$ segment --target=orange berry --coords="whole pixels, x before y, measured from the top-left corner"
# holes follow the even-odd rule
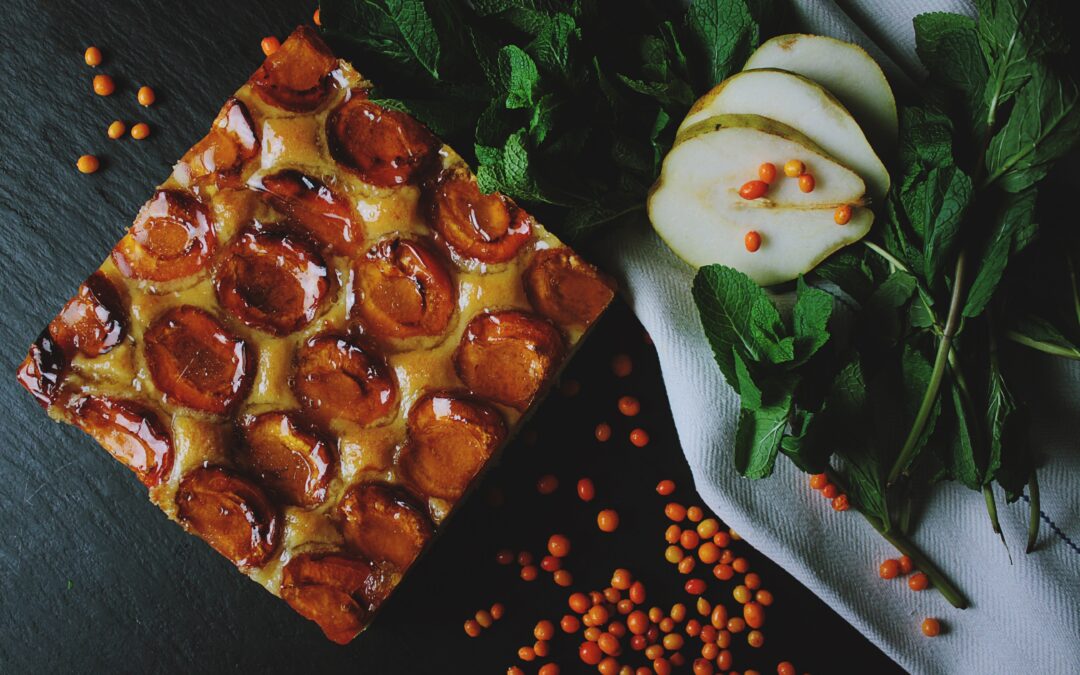
[[[751,593],[749,589],[744,585],[741,584],[734,587],[732,594],[735,600],[741,604],[744,604],[750,601]]]
[[[728,613],[725,606],[718,604],[713,609],[710,618],[710,624],[717,630],[725,628],[728,620]]]
[[[676,651],[682,648],[684,644],[684,638],[679,633],[669,633],[662,638],[662,643],[667,651]]]
[[[839,225],[845,225],[849,223],[853,214],[853,207],[848,204],[844,204],[837,207],[834,213],[834,222]]]
[[[701,522],[704,517],[704,513],[703,509],[699,506],[692,506],[687,509],[687,518],[692,522],[697,523]]]
[[[667,561],[673,564],[677,564],[683,560],[685,556],[683,549],[675,545],[666,547],[664,556]]]
[[[507,669],[507,675],[525,675],[524,671],[520,667],[516,666],[512,666]]]
[[[935,637],[941,633],[941,625],[939,620],[935,618],[925,618],[921,625],[921,629],[923,634],[928,637]]]
[[[632,573],[628,570],[624,568],[619,568],[614,571],[611,580],[611,587],[618,590],[628,590],[631,586],[633,579]]]
[[[766,184],[772,184],[776,178],[777,172],[776,166],[772,163],[765,162],[759,166],[758,173],[760,181]]]
[[[910,589],[914,591],[922,591],[929,587],[929,579],[925,573],[917,572],[908,577],[908,584]]]
[[[589,502],[595,498],[595,487],[592,480],[589,478],[580,478],[577,484],[577,492],[578,496],[582,501]]]
[[[631,358],[626,354],[618,354],[613,357],[611,365],[613,373],[618,377],[627,377],[633,372],[633,363]]]
[[[752,628],[761,628],[765,621],[765,611],[762,606],[755,602],[749,602],[743,605],[743,617],[747,624]]]
[[[108,96],[114,93],[115,89],[115,84],[112,78],[109,75],[101,74],[95,76],[92,82],[93,90],[97,95],[104,96]]]
[[[721,563],[714,566],[713,573],[716,578],[722,581],[726,581],[732,579],[735,573],[733,568],[728,564]]]
[[[747,232],[744,238],[744,244],[747,251],[752,253],[759,250],[762,242],[762,238],[759,232],[752,230]]]
[[[153,89],[147,86],[141,86],[137,92],[137,99],[141,106],[147,107],[153,104],[156,99],[156,95]]]
[[[695,608],[700,616],[708,617],[711,614],[712,606],[710,602],[704,597],[698,597],[698,598],[695,604]]]
[[[538,576],[538,567],[531,565],[522,566],[520,573],[520,578],[525,581],[534,581]]]
[[[739,573],[743,574],[749,571],[749,562],[746,558],[738,557],[731,563],[734,570]]]
[[[773,597],[771,592],[767,590],[763,589],[758,591],[755,595],[755,600],[760,604],[764,606],[770,606],[773,602]]]
[[[809,479],[810,487],[816,490],[821,490],[829,484],[828,476],[824,473],[811,475]]]
[[[555,534],[550,537],[548,543],[548,550],[551,555],[560,558],[566,557],[570,553],[571,547],[570,541],[565,535]]]
[[[597,516],[597,523],[600,530],[604,532],[613,532],[619,527],[619,514],[613,509],[606,509],[599,512]]]
[[[107,134],[110,139],[118,139],[124,136],[127,132],[127,128],[124,122],[117,120],[111,123],[107,129]]]
[[[484,628],[488,628],[492,626],[494,621],[494,618],[488,610],[481,609],[476,612],[475,617],[476,622],[480,624]]]
[[[723,548],[727,548],[730,544],[731,538],[729,533],[720,531],[716,533],[713,537],[713,541],[718,547]]]
[[[621,646],[618,639],[615,636],[608,632],[603,632],[597,640],[597,644],[604,653],[610,656],[616,656],[621,653]]]
[[[708,518],[703,520],[697,525],[696,530],[703,541],[710,539],[719,531],[719,522],[714,518]]]
[[[679,543],[683,548],[688,550],[696,548],[700,542],[699,536],[694,529],[688,529],[681,532]]]
[[[900,568],[901,572],[906,575],[910,573],[914,568],[914,564],[911,558],[907,555],[902,555],[899,560]]]
[[[561,587],[569,587],[573,582],[572,574],[568,570],[562,569],[554,571],[553,579],[556,584]]]
[[[698,556],[701,562],[707,564],[713,564],[717,562],[722,554],[722,550],[711,541],[706,541],[700,545],[698,552]]]
[[[713,664],[708,660],[703,657],[694,660],[692,667],[694,675],[712,675],[714,672]]]
[[[575,633],[580,629],[581,625],[580,620],[572,615],[568,614],[563,616],[560,622],[560,626],[563,632],[570,634]]]
[[[832,508],[839,512],[847,511],[850,507],[847,495],[842,494],[832,499]]]
[[[534,661],[536,657],[536,653],[533,647],[525,646],[518,649],[518,657],[522,660],[528,662]]]
[[[680,504],[673,502],[666,504],[664,511],[666,517],[671,520],[676,522],[680,522],[684,520],[686,516],[686,508]]]
[[[501,603],[495,603],[491,606],[490,613],[494,620],[500,620],[503,616],[505,612],[505,606]]]
[[[638,415],[640,412],[640,402],[634,396],[623,396],[618,401],[618,408],[621,413],[626,416],[631,417]]]
[[[545,474],[538,479],[536,486],[538,492],[543,495],[548,495],[553,493],[558,488],[559,482],[556,476],[549,474]]]
[[[317,8],[314,12],[313,17],[313,23],[317,26],[322,26],[321,19],[321,8]],[[558,673],[558,668],[556,665],[554,673]],[[548,665],[554,665],[553,663]]]
[[[653,660],[653,670],[656,675],[671,675],[672,671],[672,667],[671,662],[661,656]]]
[[[646,593],[644,585],[639,581],[635,581],[630,587],[628,594],[630,600],[637,605],[643,604],[646,598]]]
[[[549,663],[542,666],[538,671],[538,675],[560,675],[560,668],[557,664],[553,663]],[[318,10],[316,10],[316,17],[318,14]]]
[[[745,575],[744,581],[744,585],[751,590],[757,590],[761,585],[761,579],[759,575],[755,573],[749,573]]]
[[[79,171],[84,174],[89,174],[94,173],[100,169],[100,161],[95,155],[83,155],[78,158],[76,165],[78,170]]]
[[[659,482],[655,488],[657,493],[663,496],[671,495],[676,489],[676,484],[671,480],[666,479]]]
[[[629,438],[630,442],[635,446],[640,448],[648,445],[650,439],[648,433],[644,430],[640,428],[636,428],[631,431]]]
[[[728,619],[727,630],[731,633],[735,634],[740,633],[747,627],[744,619],[740,617],[732,617]]]
[[[679,573],[684,574],[688,574],[693,571],[696,565],[695,557],[688,555],[681,560],[679,562],[677,566]]]
[[[608,656],[601,661],[597,666],[597,670],[600,675],[618,675],[619,669],[619,663],[614,657]]]
[[[95,46],[89,46],[84,53],[84,58],[86,65],[93,67],[99,66],[103,60],[103,56],[101,50]]]
[[[132,126],[130,133],[132,137],[137,140],[142,140],[147,138],[150,134],[150,128],[148,124],[140,122]]]
[[[880,564],[879,569],[879,576],[883,579],[892,579],[897,577],[900,572],[900,561],[893,559],[887,559]]]
[[[691,595],[698,596],[704,593],[706,589],[706,583],[700,579],[695,578],[687,581],[684,586],[686,592]]]
[[[732,653],[724,648],[719,654],[717,658],[717,667],[722,670],[729,670],[733,662]]]
[[[540,562],[540,568],[547,572],[554,572],[560,570],[562,567],[562,563],[561,559],[553,555],[545,555]]]
[[[821,491],[822,496],[828,499],[833,499],[839,495],[839,491],[838,487],[834,484],[830,483],[823,487]]]
[[[612,428],[607,423],[601,423],[596,426],[594,433],[595,439],[601,442],[606,442],[611,438],[612,432]]]
[[[799,189],[805,193],[811,193],[815,188],[815,180],[812,174],[806,173],[800,175],[798,181]]]
[[[682,622],[686,617],[687,609],[685,605],[681,603],[676,603],[670,608],[669,617],[676,622]]]
[[[736,541],[740,541],[742,539],[740,535],[733,529],[731,528],[730,527],[728,531],[731,538]]]
[[[747,643],[754,648],[759,648],[763,646],[765,641],[764,635],[761,631],[755,630],[751,630],[747,636]]]
[[[522,566],[529,565],[533,562],[533,555],[527,551],[522,551],[518,553],[516,559],[518,564]]]
[[[581,592],[577,592],[570,595],[568,599],[569,608],[579,614],[584,614],[592,605],[592,604],[588,596]]]
[[[805,173],[805,165],[801,161],[792,159],[785,163],[784,168],[784,172],[786,176],[795,178]]]
[[[789,661],[780,662],[777,666],[777,675],[796,675],[796,670],[793,664]]]
[[[719,630],[716,639],[716,645],[722,649],[726,649],[730,646],[732,633],[726,627]]]
[[[464,622],[464,632],[470,637],[478,637],[482,631],[481,625],[475,619],[469,619]]]
[[[535,638],[538,640],[547,641],[553,639],[555,635],[555,628],[553,622],[546,620],[541,620],[535,625],[533,633]]]
[[[743,199],[750,200],[754,200],[764,196],[768,189],[768,184],[761,180],[752,180],[745,183],[739,190],[739,194]]]
[[[664,537],[666,542],[670,544],[674,544],[679,543],[682,533],[681,528],[675,524],[671,524],[665,531]]]
[[[260,45],[263,52],[266,56],[269,56],[278,50],[281,46],[280,40],[276,37],[272,36],[262,38]]]

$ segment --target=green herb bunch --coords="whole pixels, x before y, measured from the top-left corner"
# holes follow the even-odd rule
[[[957,589],[904,539],[917,505],[933,482],[952,479],[984,495],[990,526],[1000,535],[994,485],[1012,502],[1028,487],[1031,506],[1028,551],[1038,537],[1039,501],[1034,459],[1028,448],[1023,410],[1009,383],[1026,366],[1020,345],[1071,359],[1080,359],[1080,291],[1075,274],[1080,237],[1067,197],[1077,194],[1076,172],[1054,164],[1075,149],[1080,138],[1080,96],[1071,72],[1061,4],[1045,0],[978,0],[978,20],[945,12],[916,16],[917,52],[929,72],[920,104],[901,108],[899,148],[892,164],[893,187],[865,244],[839,253],[815,270],[811,284],[800,278],[790,319],[784,320],[768,295],[736,270],[717,266],[701,268],[693,289],[703,323],[725,377],[742,398],[734,461],[741,474],[755,479],[769,475],[780,452],[809,473],[827,472],[871,524],[920,565],[954,606],[967,604]],[[841,301],[852,309],[842,317],[832,316]]]

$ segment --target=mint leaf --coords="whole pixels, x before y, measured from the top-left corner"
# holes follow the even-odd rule
[[[711,86],[722,81],[739,68],[759,41],[759,28],[745,0],[694,0],[686,14],[686,25],[692,37],[690,45],[706,68],[705,72],[706,86]]]
[[[506,92],[505,106],[510,109],[528,108],[534,105],[534,94],[538,85],[540,77],[536,64],[526,52],[515,45],[508,45],[499,50],[498,63],[501,83]]]
[[[1055,353],[1074,359],[1080,359],[1080,347],[1069,339],[1060,329],[1047,319],[1031,314],[1014,319],[1010,326],[1011,332],[1010,336],[1017,342],[1051,353]]]
[[[555,73],[564,78],[570,77],[572,73],[571,64],[571,39],[580,39],[580,31],[572,16],[562,13],[557,13],[542,24],[533,41],[526,47],[526,51],[532,55],[538,65],[546,71]]]
[[[974,120],[982,109],[983,91],[988,75],[987,65],[980,47],[975,21],[970,18],[952,13],[936,12],[916,16],[914,20],[917,53],[933,79],[958,92],[968,108],[968,118]]]
[[[704,331],[711,345],[717,362],[728,383],[738,391],[739,382],[735,372],[734,350],[738,350],[746,361],[761,361],[761,353],[758,348],[758,338],[751,333],[751,314],[755,306],[763,302],[771,307],[771,303],[763,290],[746,275],[733,269],[720,265],[709,265],[699,269],[694,279],[692,293],[697,306]],[[780,321],[778,312],[775,317],[776,322]]]
[[[420,64],[435,78],[439,77],[438,63],[440,54],[440,42],[432,21],[422,0],[386,0],[386,10],[397,26],[404,40]]]
[[[794,331],[796,365],[807,362],[829,339],[828,323],[833,311],[834,301],[832,296],[826,292],[809,286],[805,282],[804,278],[800,276],[797,283],[796,302],[793,311],[793,333]]]
[[[1017,406],[1007,385],[995,358],[991,362],[986,415],[987,419],[986,424],[990,431],[989,454],[986,467],[983,473],[983,484],[988,483],[997,475],[1010,444],[1013,440],[1010,427],[1015,421],[1014,415],[1017,411]]]
[[[743,409],[752,410],[760,408],[763,404],[762,392],[755,381],[748,364],[740,355],[739,350],[733,349],[732,353],[737,384],[736,390],[740,395],[740,404]]]
[[[982,474],[976,461],[971,425],[978,422],[968,419],[959,391],[954,387],[950,387],[953,413],[955,417],[956,433],[952,435],[948,448],[949,452],[946,463],[950,470],[953,477],[967,487],[974,490],[979,490],[982,486]]]
[[[1011,256],[1023,249],[1035,235],[1037,227],[1033,222],[1037,193],[1034,187],[1018,194],[1007,195],[1000,209],[996,212],[992,232],[983,254],[975,277],[969,289],[962,315],[971,318],[979,316],[993,297]]]
[[[784,433],[787,427],[792,403],[791,390],[783,391],[778,401],[752,410],[743,408],[740,413],[736,434],[734,456],[735,468],[741,475],[753,479],[763,478],[771,475]]]

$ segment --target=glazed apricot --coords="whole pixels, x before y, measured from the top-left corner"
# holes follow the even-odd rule
[[[96,271],[81,284],[76,295],[70,300],[48,326],[49,333],[64,352],[71,357],[77,352],[89,357],[95,357],[110,351],[124,339],[127,331],[126,308],[117,289],[102,272]]]
[[[614,297],[614,283],[602,275],[569,248],[557,248],[540,251],[533,258],[525,272],[523,279],[526,293],[534,309],[544,316],[561,325],[587,327],[598,317]]]
[[[327,495],[327,487],[336,469],[336,461],[329,445],[310,430],[303,427],[294,414],[287,412],[271,412],[244,418],[240,426],[242,441],[234,454],[238,463],[259,479],[262,485],[287,504],[310,508],[323,503]]]
[[[441,258],[419,241],[393,238],[379,242],[354,264],[350,313],[362,322],[364,330],[381,339],[399,339],[441,335],[448,326],[456,305],[456,287]]]
[[[286,234],[248,230],[238,236],[217,268],[215,279],[215,288],[219,302],[225,310],[248,325],[278,336],[295,332],[312,321],[330,289],[330,271],[317,251],[302,239]]]
[[[280,533],[279,515],[260,488],[253,483],[221,467],[199,467],[184,475],[176,492],[177,516],[185,529],[203,539],[222,555],[241,568],[260,567],[268,561],[277,546]]]
[[[119,270],[127,277],[146,281],[168,281],[192,275],[203,269],[216,248],[216,238],[208,210],[194,197],[182,191],[164,189],[158,191],[143,207],[130,229],[113,250],[112,257]]]
[[[329,248],[334,255],[359,256],[363,242],[363,223],[352,211],[347,199],[323,182],[297,171],[289,169],[262,178],[261,184],[265,198],[272,206],[306,231],[321,244]]]
[[[294,112],[310,112],[321,106],[334,86],[334,79],[330,76],[337,66],[337,60],[312,28],[301,26],[278,48],[269,53],[265,61],[249,80],[253,89],[266,103]]]
[[[184,305],[169,310],[157,317],[149,327],[143,337],[146,360],[154,384],[174,403],[213,414],[225,414],[245,397],[254,377],[256,360],[254,347],[229,331],[212,315],[194,306]]]
[[[447,172],[432,188],[429,197],[429,223],[453,253],[462,258],[489,264],[502,263],[514,258],[518,252],[531,238],[532,219],[509,198],[499,193],[482,194],[476,182],[469,176]],[[541,269],[537,272],[542,276],[546,272]],[[582,303],[591,306],[594,300]]]
[[[279,595],[298,613],[319,625],[328,639],[339,644],[346,644],[362,630],[374,608],[371,596],[373,571],[370,565],[362,559],[335,554],[308,554],[293,557],[283,569]]]
[[[459,377],[476,394],[524,411],[561,361],[564,350],[563,338],[556,328],[545,320],[521,311],[512,310],[480,314],[470,321],[454,354],[454,364]]]
[[[189,174],[189,178],[196,183],[209,181],[221,185],[239,186],[239,173],[244,164],[259,154],[259,136],[248,109],[244,103],[235,98],[231,98],[226,101],[213,122],[209,133],[187,152],[182,161]]]
[[[306,341],[297,352],[295,373],[292,386],[302,405],[324,424],[329,424],[335,420],[346,420],[362,426],[368,426],[385,418],[394,410],[397,397],[397,385],[389,367],[376,352],[344,336],[333,334],[314,336]]]
[[[173,462],[173,446],[167,427],[156,412],[139,403],[105,396],[88,396],[73,400],[68,406],[75,425],[92,437],[116,459],[134,472],[143,484],[152,487],[160,483],[170,472]]]
[[[349,99],[335,110],[326,122],[330,153],[338,163],[354,172],[364,181],[378,187],[391,187],[417,183],[437,158],[436,151],[439,146],[437,139],[420,123],[404,113],[384,108],[369,100],[363,90],[353,90]]]
[[[343,496],[338,506],[338,512],[342,520],[342,529],[347,545],[371,560],[388,562],[402,571],[410,565],[433,534],[433,528],[427,516],[408,493],[398,488],[379,483],[369,483],[352,486]]]
[[[17,370],[17,380],[37,401],[40,406],[47,409],[58,397],[68,366],[68,361],[60,347],[45,329],[30,347],[27,354]]]
[[[435,392],[425,395],[414,404],[409,413],[407,425],[408,439],[400,459],[403,472],[418,489],[427,495],[454,500],[461,495],[481,468],[506,437],[506,428],[501,416],[494,408],[477,400],[448,393]]]

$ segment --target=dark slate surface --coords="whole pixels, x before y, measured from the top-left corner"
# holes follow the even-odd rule
[[[570,369],[586,386],[576,399],[549,399],[531,426],[539,435],[535,445],[517,441],[485,483],[507,493],[506,506],[491,509],[479,495],[469,502],[368,633],[344,649],[325,641],[317,629],[239,573],[198,540],[185,534],[150,504],[137,480],[75,429],[51,423],[11,377],[27,346],[88,273],[100,263],[155,185],[167,176],[172,163],[205,131],[224,98],[246,79],[262,58],[257,42],[268,33],[283,37],[314,9],[310,2],[5,0],[0,49],[0,309],[2,448],[0,452],[0,672],[250,672],[342,671],[378,673],[503,672],[529,637],[535,620],[562,615],[566,595],[545,578],[529,586],[492,560],[501,545],[540,551],[549,533],[563,530],[575,539],[570,566],[582,588],[599,588],[615,566],[629,566],[672,601],[682,580],[661,560],[662,504],[651,490],[658,477],[671,476],[682,484],[682,500],[692,500],[689,475],[674,436],[655,356],[641,339],[640,329],[625,307],[612,312]],[[812,672],[888,672],[895,667],[826,607],[765,559],[743,546],[778,598],[768,624],[769,645],[751,656],[746,648],[736,650],[738,667],[771,672],[783,657]],[[599,418],[616,421],[615,397],[628,391],[640,395],[654,443],[641,451],[624,441],[630,425],[622,420],[616,427],[617,441],[599,448],[590,433]],[[619,506],[625,524],[618,535],[601,539],[596,534],[593,511],[572,496],[572,485],[582,473],[595,477],[602,504]],[[508,617],[478,640],[466,639],[460,625],[471,612],[498,599],[508,604]],[[116,78],[118,93],[105,99],[90,94],[91,69],[82,62],[82,51],[93,42],[105,51],[104,71]],[[151,123],[152,139],[110,141],[104,130],[114,118]],[[636,354],[634,377],[616,382],[606,364],[616,349]],[[532,488],[537,475],[555,471],[564,483],[557,496],[540,498]],[[577,672],[576,641],[563,638],[555,646],[564,672]],[[72,166],[84,151],[101,155],[104,169],[87,178]],[[137,105],[133,93],[143,82],[156,88],[159,104],[148,110]],[[835,641],[825,650],[816,636],[831,635]]]

